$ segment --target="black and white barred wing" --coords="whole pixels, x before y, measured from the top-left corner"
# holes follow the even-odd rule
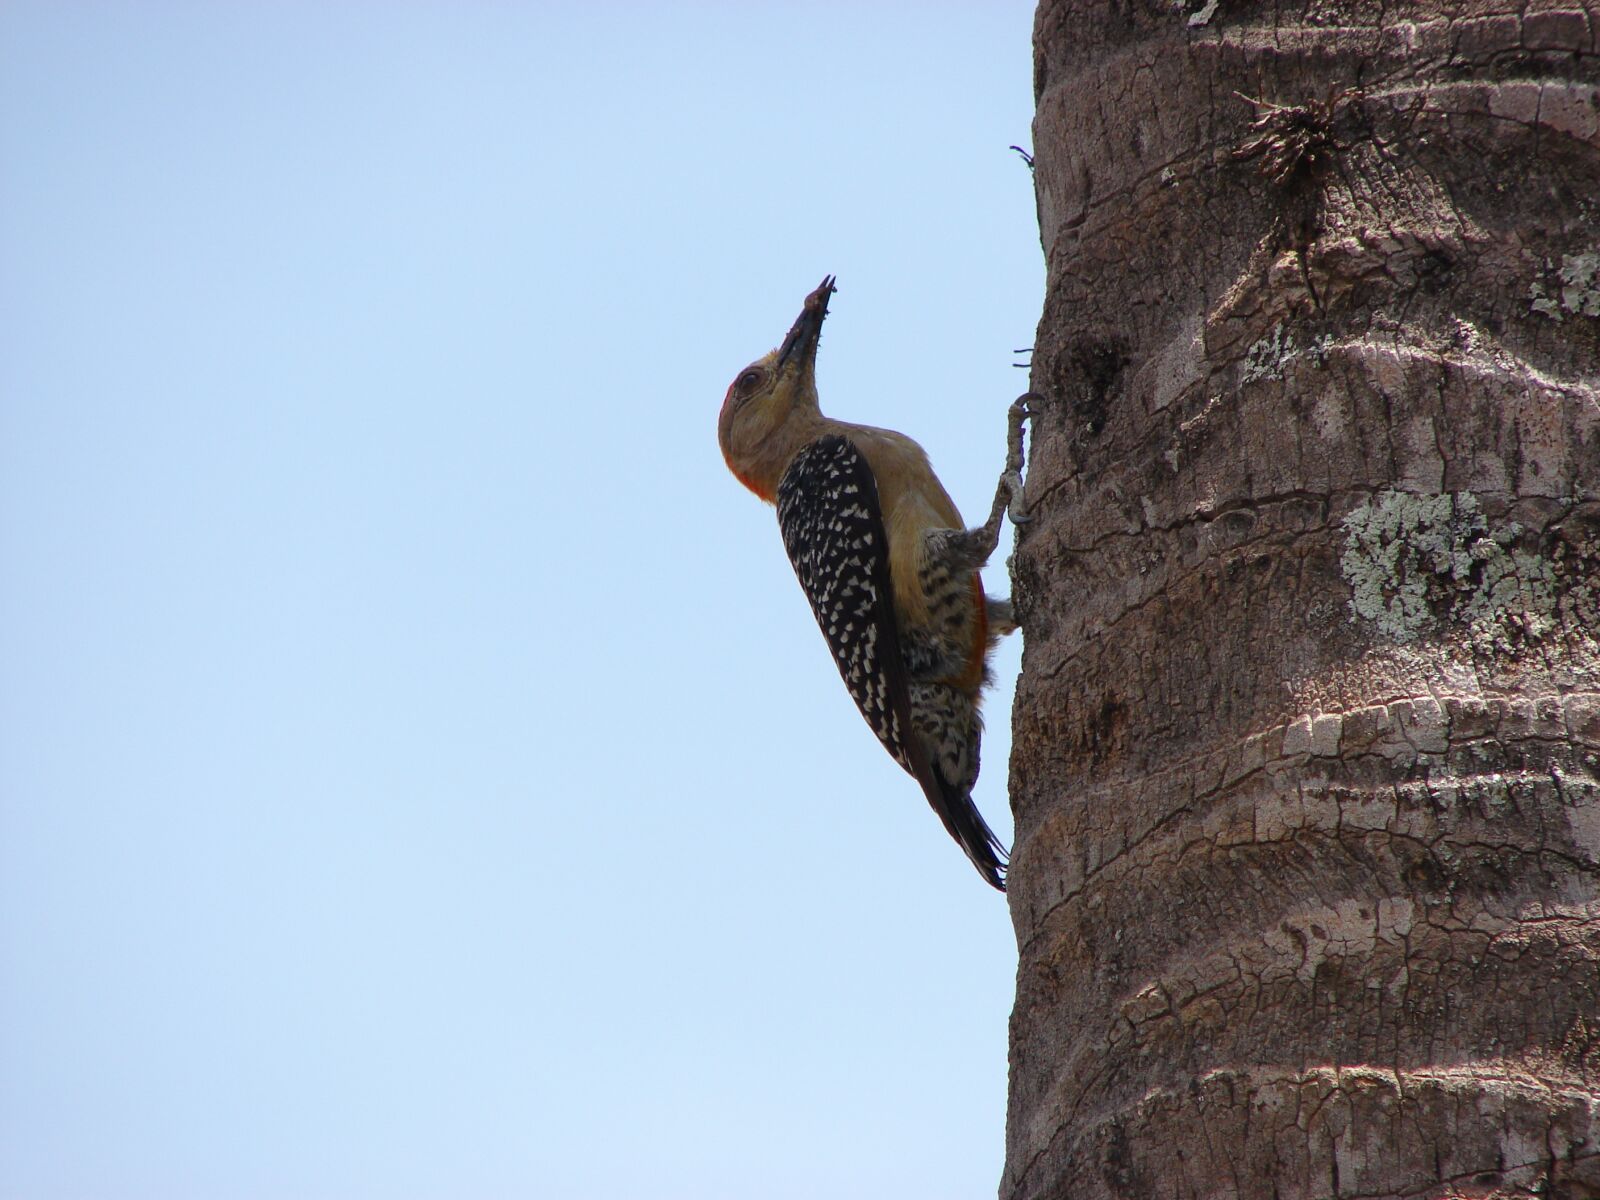
[[[776,503],[781,533],[788,555],[849,692],[874,733],[906,771],[921,777],[909,751],[911,733],[909,693],[893,611],[887,543],[874,476],[858,448],[844,436],[828,435],[810,444],[797,455],[778,484]]]

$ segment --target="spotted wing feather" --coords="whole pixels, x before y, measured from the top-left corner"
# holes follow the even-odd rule
[[[891,755],[910,773],[919,775],[908,740],[912,735],[909,694],[893,610],[887,543],[874,476],[858,448],[847,438],[830,434],[810,444],[797,455],[778,484],[776,503],[785,548],[847,688],[866,721]]]

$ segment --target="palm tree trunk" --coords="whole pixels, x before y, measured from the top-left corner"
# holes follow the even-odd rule
[[[1016,706],[1012,788],[1018,831],[1010,894],[1020,953],[1004,1197],[1600,1196],[1600,55],[1600,6],[1338,0],[1281,6],[1210,0],[1043,1],[1036,20],[1036,180],[1049,286],[1033,362],[1039,412],[1015,589],[1027,642]]]

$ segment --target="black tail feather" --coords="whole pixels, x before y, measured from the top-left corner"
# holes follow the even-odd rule
[[[947,783],[930,765],[915,773],[932,807],[952,837],[960,846],[984,880],[999,891],[1006,892],[1006,875],[1009,864],[1009,852],[989,827],[973,801],[969,790]]]
[[[1005,892],[1009,857],[1007,850],[988,826],[969,795],[956,795],[946,792],[942,803],[934,806],[946,826],[984,880],[999,891]]]

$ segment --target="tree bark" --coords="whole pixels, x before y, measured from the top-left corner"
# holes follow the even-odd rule
[[[1043,0],[1036,21],[1036,181],[1049,284],[1034,357],[1035,441],[1014,580],[1027,645],[1014,716],[1012,910],[1020,948],[1004,1197],[1600,1196],[1600,88],[1600,6],[1573,4]]]

